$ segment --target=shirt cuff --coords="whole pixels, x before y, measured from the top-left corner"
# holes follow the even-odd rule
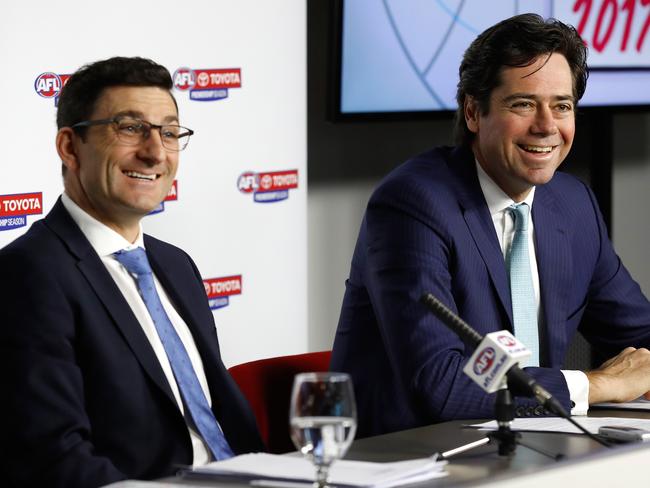
[[[577,370],[561,370],[567,384],[572,404],[571,415],[587,415],[589,407],[588,399],[589,397],[589,382],[585,373]]]

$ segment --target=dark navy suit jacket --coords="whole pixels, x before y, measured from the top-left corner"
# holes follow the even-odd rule
[[[172,475],[179,466],[191,464],[193,455],[189,433],[160,365],[141,327],[123,296],[98,256],[59,200],[46,218],[33,224],[27,233],[0,251],[0,389],[2,396],[0,403],[0,458],[6,465],[2,472],[3,484],[8,480],[10,486],[95,487],[126,478],[148,479]],[[213,318],[198,271],[189,256],[180,249],[145,235],[145,245],[153,270],[191,331],[203,362],[213,404],[213,410],[233,450],[237,453],[264,450],[254,418],[247,403],[222,364]]]
[[[482,334],[503,329],[512,330],[512,310],[507,272],[495,229],[478,181],[473,154],[468,149],[438,148],[412,159],[389,174],[376,189],[369,202],[354,253],[334,344],[331,369],[352,374],[358,406],[359,436],[378,434],[451,419],[494,417],[494,395],[487,395],[461,372],[472,351],[418,301],[423,293],[431,292]],[[650,347],[650,305],[614,252],[591,189],[572,176],[558,172],[548,184],[537,187],[532,208],[544,327],[540,329],[541,368],[527,368],[569,410],[569,393],[561,370],[566,350],[582,320],[581,331],[596,349],[610,357],[629,345]],[[517,399],[517,414],[543,414],[543,410],[530,399]]]

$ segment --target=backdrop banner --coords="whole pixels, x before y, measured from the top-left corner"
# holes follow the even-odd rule
[[[61,165],[54,146],[57,96],[70,74],[86,63],[114,56],[146,56],[167,67],[173,76],[181,123],[195,131],[187,149],[181,155],[177,179],[166,200],[142,222],[145,232],[176,245],[187,251],[197,263],[217,326],[223,359],[227,366],[259,358],[307,351],[306,127],[306,5],[304,0],[257,1],[253,0],[195,0],[185,5],[168,1],[114,1],[109,4],[72,0],[57,4],[38,0],[27,3],[11,2],[4,7],[0,27],[0,55],[6,76],[0,77],[0,93],[4,115],[0,123],[0,131],[4,136],[0,183],[0,248],[16,238],[49,211],[62,191]]]

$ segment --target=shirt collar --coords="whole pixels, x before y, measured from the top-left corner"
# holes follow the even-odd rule
[[[104,224],[97,220],[86,212],[80,207],[64,192],[61,196],[62,203],[91,245],[97,254],[101,257],[108,256],[120,250],[127,249],[132,249],[136,247],[144,247],[142,229],[141,225],[135,243],[131,243],[118,233]]]
[[[483,194],[491,215],[494,215],[502,212],[510,206],[516,204],[492,179],[484,170],[477,160],[475,160],[479,182]],[[527,197],[522,201],[528,204],[531,209],[533,203],[536,186],[533,186]]]

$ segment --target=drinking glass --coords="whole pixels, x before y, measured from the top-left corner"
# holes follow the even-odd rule
[[[344,456],[352,441],[356,430],[356,408],[350,375],[330,372],[328,373],[302,373],[295,376],[291,398],[290,415],[291,438],[299,451],[317,467],[314,488],[327,488],[328,471],[332,462]]]

